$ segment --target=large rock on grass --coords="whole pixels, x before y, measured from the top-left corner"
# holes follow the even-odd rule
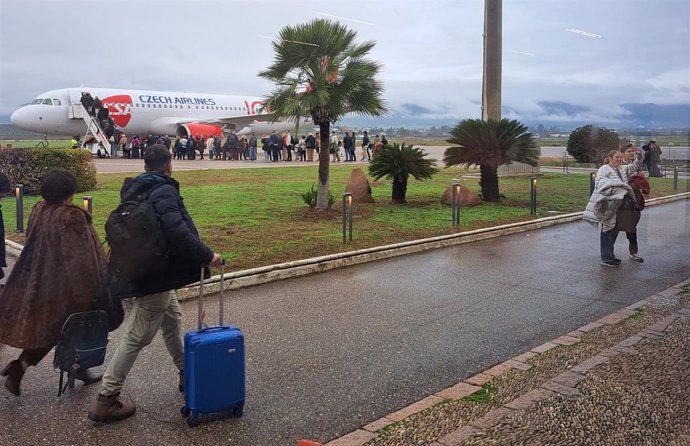
[[[481,200],[477,193],[461,185],[460,188],[460,205],[463,207],[470,207],[475,206],[481,203]],[[448,186],[443,195],[441,199],[441,203],[451,206],[452,204],[452,186]]]
[[[370,203],[374,202],[372,195],[371,187],[366,176],[361,168],[354,168],[347,182],[346,191],[352,194],[354,204],[355,203]]]

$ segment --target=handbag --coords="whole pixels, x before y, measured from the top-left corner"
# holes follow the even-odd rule
[[[636,232],[636,227],[640,219],[641,212],[637,204],[636,200],[628,195],[623,198],[623,202],[617,212],[615,229],[625,232],[630,233]]]
[[[108,317],[105,311],[100,310],[75,313],[69,316],[63,325],[59,339],[55,348],[55,354],[53,362],[54,368],[60,370],[60,376],[58,397],[65,391],[67,387],[73,388],[77,370],[82,369],[87,369],[104,364],[108,339]],[[67,382],[63,388],[64,373],[67,373]]]

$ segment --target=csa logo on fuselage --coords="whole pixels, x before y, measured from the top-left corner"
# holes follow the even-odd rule
[[[129,122],[132,116],[132,98],[128,95],[115,95],[102,99],[103,105],[107,107],[110,115],[117,126],[121,128],[125,128]]]

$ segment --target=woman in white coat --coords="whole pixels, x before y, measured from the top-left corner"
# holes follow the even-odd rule
[[[622,261],[614,256],[614,247],[619,231],[616,227],[616,219],[617,213],[627,194],[634,199],[634,193],[632,189],[627,183],[626,179],[640,167],[636,162],[623,166],[623,155],[617,149],[608,153],[604,164],[596,174],[594,191],[587,205],[583,218],[587,220],[600,223],[601,227],[600,239],[601,265],[608,267],[618,267]],[[625,179],[622,172],[626,173]]]

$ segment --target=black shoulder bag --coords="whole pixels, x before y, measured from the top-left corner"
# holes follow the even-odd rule
[[[635,199],[626,194],[620,207],[617,212],[615,229],[628,233],[636,233],[636,228],[641,216],[641,211],[639,208]],[[624,181],[619,171],[616,167],[616,171],[621,181]]]

